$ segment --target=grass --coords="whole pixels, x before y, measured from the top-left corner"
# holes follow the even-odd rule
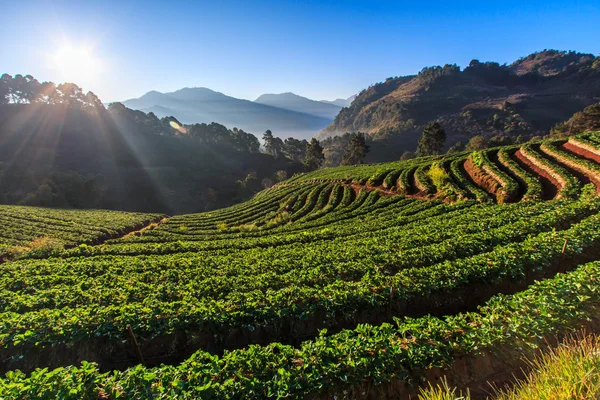
[[[595,335],[579,337],[573,337],[566,340],[557,347],[549,350],[533,360],[527,361],[529,372],[526,378],[518,383],[512,388],[497,392],[491,399],[498,400],[525,400],[600,399],[600,338]],[[431,386],[420,391],[419,400],[471,400],[469,393],[465,395],[455,389],[449,387],[445,380],[442,384],[435,387]]]

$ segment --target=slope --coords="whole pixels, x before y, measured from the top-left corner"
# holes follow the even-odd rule
[[[490,62],[482,63],[474,59],[464,71],[455,65],[425,68],[418,75],[392,78],[363,90],[349,108],[342,109],[333,123],[318,134],[317,138],[322,139],[347,132],[362,131],[377,139],[395,138],[399,153],[405,150],[414,151],[413,147],[403,146],[403,142],[413,142],[425,124],[435,120],[440,121],[448,136],[447,145],[451,146],[458,141],[465,143],[474,135],[492,136],[505,135],[531,137],[535,135],[545,135],[553,125],[569,118],[572,114],[595,102],[600,93],[600,60],[590,54],[545,51],[530,55],[508,66]]]
[[[325,169],[296,176],[255,196],[252,200],[213,212],[173,216],[156,228],[94,246],[81,246],[54,254],[53,258],[33,257],[3,264],[0,274],[0,343],[3,347],[0,398],[182,398],[405,398],[418,392],[418,386],[448,373],[451,386],[471,387],[479,397],[489,388],[487,380],[498,384],[524,367],[514,349],[533,349],[546,344],[545,339],[585,325],[597,331],[600,314],[600,233],[599,162],[586,155],[600,150],[600,135],[591,133],[564,140],[532,142],[523,145],[384,164]],[[545,170],[556,186],[555,198],[545,200],[536,171]],[[525,169],[514,154],[518,151],[536,168]]]

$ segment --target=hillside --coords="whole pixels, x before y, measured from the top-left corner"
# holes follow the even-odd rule
[[[316,137],[322,139],[347,132],[363,131],[368,133],[376,140],[386,140],[397,147],[396,158],[404,151],[414,151],[417,138],[424,125],[438,119],[448,135],[447,147],[459,141],[465,143],[473,136],[482,135],[488,138],[500,135],[531,137],[537,135],[546,135],[552,126],[569,118],[576,112],[598,101],[600,94],[600,59],[588,54],[548,50],[530,55],[509,65],[473,60],[463,71],[455,65],[425,68],[417,75],[392,78],[363,90],[348,108],[343,108],[332,124],[319,133]]]
[[[0,398],[32,398],[112,399],[183,398],[223,399],[238,398],[406,398],[419,392],[419,387],[447,376],[449,386],[469,390],[474,399],[488,396],[491,385],[501,386],[526,367],[521,357],[553,342],[546,340],[582,327],[597,331],[600,312],[600,132],[558,140],[537,141],[515,146],[381,164],[324,169],[296,176],[261,192],[245,203],[206,213],[172,216],[153,228],[95,245],[85,245],[5,262],[0,269],[0,342],[2,346]]]
[[[152,112],[159,117],[175,116],[182,123],[187,124],[216,122],[220,124],[241,129],[259,136],[267,130],[271,130],[275,135],[284,139],[290,137],[301,139],[309,139],[316,133],[332,122],[334,115],[330,105],[322,104],[321,109],[329,109],[327,116],[322,116],[323,112],[316,114],[299,111],[305,106],[289,109],[236,98],[205,88],[184,88],[174,92],[164,93],[153,91],[149,92],[137,99],[130,99],[122,102],[126,107],[147,112]]]
[[[333,120],[342,107],[335,104],[312,100],[295,94],[287,92],[288,93],[274,94],[264,94],[257,98],[255,102],[302,113],[319,116]]]

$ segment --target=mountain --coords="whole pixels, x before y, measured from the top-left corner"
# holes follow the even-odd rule
[[[275,94],[264,94],[255,100],[256,103],[263,104],[289,110],[331,119],[332,121],[338,113],[342,107],[335,104],[312,100],[301,96],[288,92],[287,93]]]
[[[332,101],[326,100],[321,100],[321,102],[331,104],[337,105],[343,108],[344,107],[349,107],[354,99],[358,96],[354,95],[353,95],[348,98],[345,99],[339,98]]]
[[[373,140],[389,141],[394,147],[394,158],[406,150],[412,151],[423,127],[429,122],[438,120],[446,131],[448,138],[446,143],[448,147],[459,141],[465,142],[477,134],[485,137],[504,136],[519,136],[528,137],[547,134],[551,127],[597,101],[600,96],[600,57],[589,54],[551,50],[545,50],[520,59],[509,65],[473,60],[463,71],[457,65],[449,65],[425,68],[416,75],[391,78],[371,86],[361,92],[348,108],[343,108],[332,123],[315,137],[322,139],[356,131],[368,133]]]
[[[309,139],[333,121],[333,108],[329,116],[317,115],[292,109],[287,109],[271,105],[236,98],[205,88],[184,88],[174,92],[164,93],[153,91],[147,93],[139,98],[127,100],[121,103],[130,108],[155,113],[158,117],[173,116],[185,124],[218,122],[223,125],[240,128],[247,132],[252,132],[259,136],[268,128],[277,136],[282,138],[293,137],[299,139]],[[323,104],[323,108],[330,106]],[[311,100],[306,99],[310,105]]]

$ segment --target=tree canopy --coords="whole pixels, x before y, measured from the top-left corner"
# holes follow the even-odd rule
[[[322,147],[317,139],[312,138],[310,142],[306,146],[306,153],[304,161],[305,168],[309,171],[315,170],[321,167],[325,159]]]
[[[348,145],[343,155],[341,165],[353,165],[362,163],[364,159],[370,148],[370,146],[366,144],[366,137],[364,133],[359,132],[357,133],[351,133],[350,136]]]
[[[422,134],[417,147],[417,156],[425,156],[441,154],[443,148],[446,140],[446,133],[439,123],[436,121],[431,123],[430,123],[423,129]]]

